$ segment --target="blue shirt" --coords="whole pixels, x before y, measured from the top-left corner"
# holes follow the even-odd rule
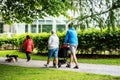
[[[73,27],[69,28],[69,29],[66,34],[65,41],[64,39],[64,44],[68,43],[72,45],[78,45],[78,42],[77,33],[74,27]]]

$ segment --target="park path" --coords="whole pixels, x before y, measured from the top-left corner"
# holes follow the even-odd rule
[[[62,65],[59,69],[58,67],[58,70],[69,70],[79,72],[93,73],[98,74],[110,75],[115,76],[120,76],[120,66],[110,65],[95,64],[89,64],[83,63],[79,63],[79,69],[67,68],[66,67],[65,68],[66,64]],[[0,58],[0,64],[14,65],[19,66],[29,67],[33,67],[44,68],[44,63],[45,65],[46,61],[34,60],[32,60],[28,62],[26,62],[26,59],[20,59],[19,57],[18,62],[10,62],[12,63],[5,62],[5,59],[7,58],[1,57]],[[72,68],[74,65],[75,64],[72,64]],[[52,67],[52,62],[50,64]]]

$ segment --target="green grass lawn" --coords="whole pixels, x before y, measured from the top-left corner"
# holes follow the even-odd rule
[[[100,75],[88,73],[82,73],[78,72],[70,71],[57,70],[48,68],[35,68],[21,67],[15,66],[5,65],[1,65],[0,63],[0,80],[120,80],[120,77],[111,76],[107,75]]]
[[[98,59],[100,58],[96,59],[84,59],[80,58],[79,57],[78,62],[83,63],[97,64],[102,64],[115,65],[120,65],[120,58],[115,59],[109,58],[111,59]],[[20,57],[18,58],[24,58],[25,60],[26,56],[25,53],[22,53],[16,50],[3,50],[5,51],[0,51],[0,56],[5,57],[7,53],[8,54],[16,54]],[[33,60],[47,60],[47,56],[43,56],[32,54],[31,56]],[[69,59],[68,58],[68,60],[69,60]]]

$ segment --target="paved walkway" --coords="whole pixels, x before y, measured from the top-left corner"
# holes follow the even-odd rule
[[[102,74],[116,76],[120,76],[120,66],[110,65],[105,65],[97,64],[93,64],[79,63],[79,69],[67,68],[66,67],[65,68],[66,64],[62,65],[59,69],[58,67],[58,70],[70,70],[80,72],[93,73],[98,74]],[[31,62],[26,62],[26,59],[18,59],[18,62],[10,62],[12,63],[5,62],[5,59],[7,58],[1,57],[0,58],[0,64],[14,65],[28,67],[40,67],[41,68],[45,66],[43,65],[47,62],[46,61],[34,60],[29,61]],[[52,62],[50,64],[52,67]],[[72,67],[75,65],[73,64],[72,63],[73,66]]]

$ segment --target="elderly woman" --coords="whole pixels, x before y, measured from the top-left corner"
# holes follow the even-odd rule
[[[55,31],[53,29],[52,34],[49,38],[48,43],[48,47],[49,51],[48,49],[48,55],[47,64],[44,65],[47,67],[49,67],[50,60],[52,57],[52,55],[54,55],[55,63],[55,67],[58,68],[58,52],[59,44],[59,40],[58,36],[57,36]]]

